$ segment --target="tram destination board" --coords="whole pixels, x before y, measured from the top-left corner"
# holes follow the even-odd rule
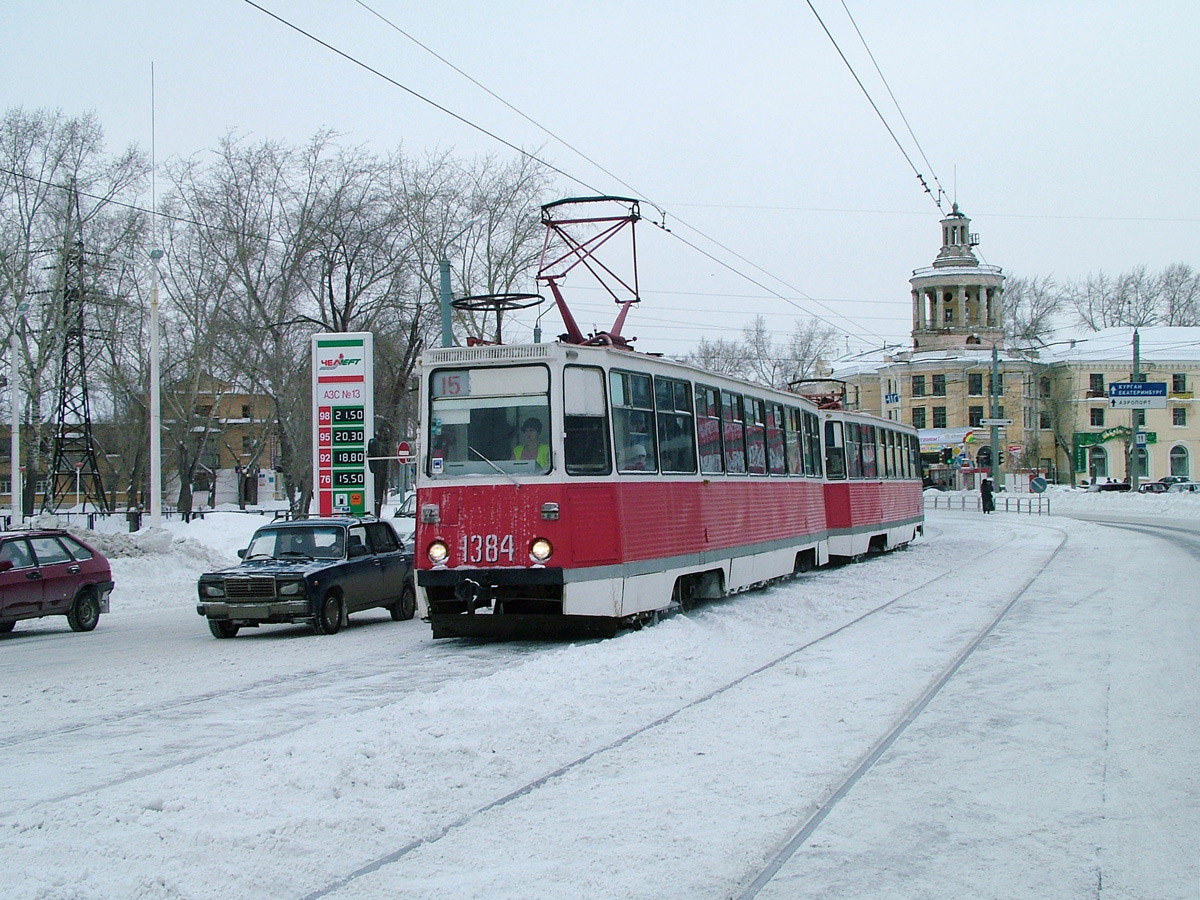
[[[1108,384],[1109,407],[1116,409],[1165,409],[1167,404],[1167,384],[1163,382],[1117,382]]]
[[[312,343],[313,357],[314,486],[320,516],[347,515],[364,515],[374,511],[373,480],[368,474],[368,445],[373,436],[373,354],[372,335],[368,333],[314,335]]]

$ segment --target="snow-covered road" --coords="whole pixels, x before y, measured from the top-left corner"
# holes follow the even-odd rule
[[[622,897],[1195,897],[1198,888],[1200,583],[1194,531],[1153,532],[1066,520],[932,513],[928,538],[910,550],[743,595],[611,640],[576,644],[477,645],[430,640],[428,625],[363,614],[338,636],[318,637],[305,627],[266,628],[216,642],[193,609],[194,576],[242,538],[212,522],[149,552],[117,559],[113,611],[93,634],[75,635],[56,619],[24,624],[0,642],[0,827],[8,873],[0,896],[94,898]]]

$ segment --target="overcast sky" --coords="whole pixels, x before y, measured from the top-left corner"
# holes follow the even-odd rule
[[[808,312],[847,330],[850,348],[909,340],[911,270],[931,263],[940,245],[939,212],[804,0],[751,2],[444,2],[256,0],[260,5],[462,117],[542,157],[579,180],[561,183],[562,197],[600,191],[643,198],[666,210],[668,225],[761,284],[741,278],[656,228],[639,229],[643,303],[625,328],[643,350],[682,354],[702,337],[733,337],[757,313],[782,333]],[[1092,273],[1200,262],[1200,190],[1197,186],[1200,8],[1196,3],[1005,2],[968,4],[845,1],[921,145],[914,144],[839,0],[813,3],[927,183],[972,218],[982,260],[1015,275],[1077,279]],[[150,63],[154,62],[157,158],[204,152],[231,128],[250,138],[302,142],[326,126],[350,144],[510,157],[514,151],[297,33],[244,1],[8,0],[0,75],[2,105],[98,113],[113,152],[129,143],[151,146]],[[618,177],[605,174],[376,17],[365,4]],[[584,327],[611,325],[613,312],[582,291],[575,312]],[[709,244],[691,226],[746,258],[742,261]]]

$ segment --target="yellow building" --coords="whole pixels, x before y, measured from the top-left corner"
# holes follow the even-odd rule
[[[993,458],[999,456],[999,476],[1009,476],[1009,488],[1020,488],[1032,474],[1067,484],[1098,478],[1121,480],[1130,476],[1131,446],[1143,445],[1136,455],[1139,479],[1197,475],[1195,456],[1200,427],[1191,409],[1200,368],[1200,328],[1161,327],[1140,329],[1139,380],[1166,385],[1161,408],[1130,410],[1110,403],[1108,385],[1133,381],[1133,328],[1056,335],[1039,348],[1006,348],[1003,334],[1005,277],[1000,267],[980,264],[972,252],[979,239],[957,206],[942,222],[942,246],[932,266],[915,270],[911,279],[913,311],[912,349],[833,368],[833,376],[847,383],[848,405],[917,427],[928,479],[954,487],[974,487],[977,474],[994,471]]]

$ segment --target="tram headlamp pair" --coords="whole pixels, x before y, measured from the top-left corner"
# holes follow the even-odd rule
[[[529,552],[531,560],[538,563],[543,563],[553,555],[553,547],[549,540],[542,538],[536,538],[530,545]],[[427,550],[427,557],[434,566],[440,566],[445,564],[449,556],[449,549],[446,543],[440,539],[432,541]]]

